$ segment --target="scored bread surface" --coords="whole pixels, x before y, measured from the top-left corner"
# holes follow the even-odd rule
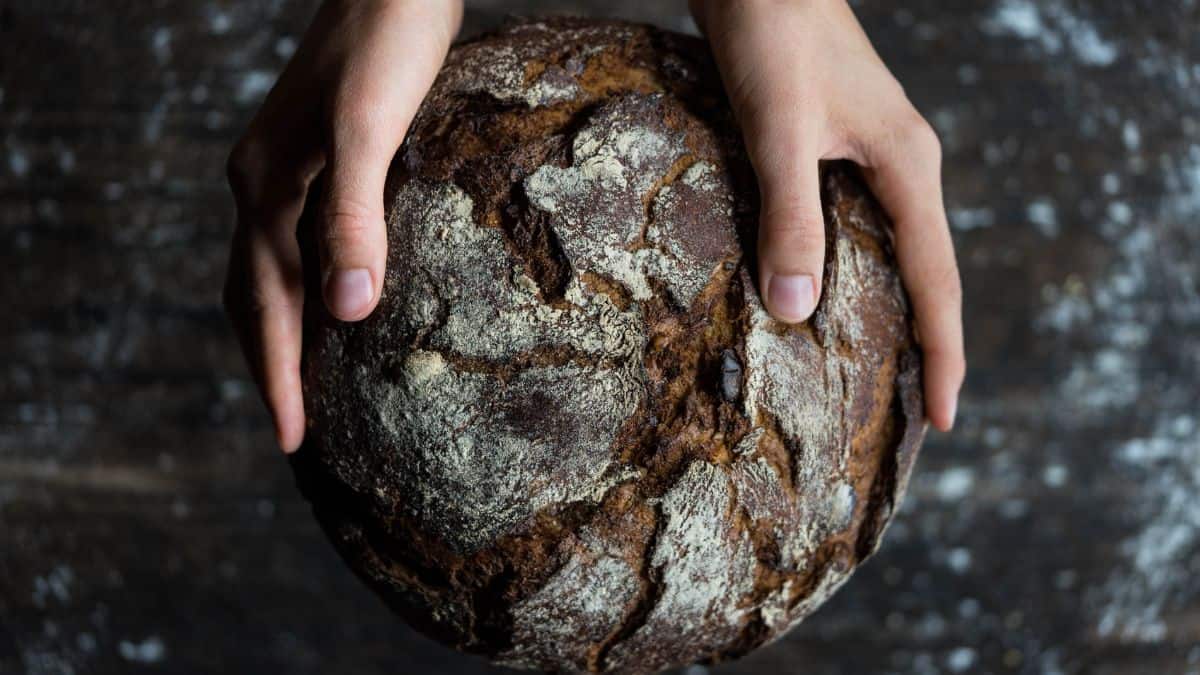
[[[516,24],[452,50],[392,166],[387,191],[389,254],[382,299],[372,316],[356,325],[336,322],[315,302],[306,307],[304,390],[310,429],[294,468],[315,513],[350,566],[414,625],[448,644],[513,665],[548,669],[634,672],[737,656],[782,634],[819,605],[874,549],[900,498],[924,431],[918,354],[885,218],[851,166],[831,163],[820,172],[828,241],[821,303],[810,321],[792,328],[769,319],[755,290],[754,241],[758,207],[753,175],[704,43],[692,38],[625,23],[559,19]]]

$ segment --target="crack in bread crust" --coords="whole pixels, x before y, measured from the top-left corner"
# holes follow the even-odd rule
[[[820,168],[828,248],[821,303],[809,323],[788,327],[767,317],[754,288],[757,199],[753,175],[705,45],[695,39],[624,23],[559,19],[518,24],[453,49],[392,167],[388,182],[389,263],[379,308],[357,325],[334,322],[317,302],[305,309],[304,391],[311,429],[291,462],[321,524],[350,566],[412,624],[445,643],[512,665],[557,670],[637,672],[736,657],[778,637],[813,610],[875,549],[906,484],[924,430],[918,358],[907,300],[895,269],[888,222],[852,167],[834,162]]]

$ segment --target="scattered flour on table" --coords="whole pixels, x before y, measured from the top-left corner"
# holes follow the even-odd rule
[[[160,637],[153,635],[139,641],[121,640],[118,644],[118,652],[123,659],[134,663],[153,664],[163,661],[167,652],[166,646]]]
[[[1106,271],[1088,283],[1073,275],[1042,290],[1045,303],[1034,328],[1052,337],[1086,338],[1093,347],[1075,355],[1057,389],[1056,400],[1071,407],[1073,419],[1082,427],[1108,426],[1114,414],[1126,416],[1137,430],[1113,438],[1100,449],[1111,457],[1112,469],[1127,475],[1137,489],[1125,514],[1132,531],[1118,545],[1123,556],[1106,579],[1091,583],[1084,592],[1093,599],[1095,630],[1100,636],[1128,642],[1156,642],[1171,639],[1169,617],[1200,597],[1200,587],[1186,570],[1200,549],[1200,469],[1200,435],[1197,431],[1195,381],[1200,372],[1200,296],[1195,256],[1200,250],[1200,232],[1193,226],[1200,217],[1200,145],[1192,143],[1158,155],[1153,176],[1162,192],[1152,200],[1132,201],[1122,196],[1122,188],[1135,180],[1112,171],[1100,177],[1101,216],[1094,221],[1098,233],[1109,246],[1112,258]],[[1128,154],[1128,171],[1137,176],[1148,169],[1138,158],[1145,145],[1141,127],[1114,115],[1114,144]],[[1179,68],[1169,58],[1144,60],[1147,80],[1178,82]],[[1041,480],[1051,489],[1064,485],[1068,477],[1065,466],[1051,464],[1044,469]],[[1194,87],[1164,87],[1182,98],[1182,105],[1200,105],[1200,95]],[[1163,378],[1158,371],[1164,361],[1173,365],[1170,377]]]
[[[1125,641],[1156,642],[1167,638],[1167,626],[1162,617],[1164,610],[1185,607],[1196,599],[1198,593],[1192,580],[1194,572],[1187,564],[1200,550],[1200,438],[1196,417],[1185,414],[1161,420],[1153,435],[1127,441],[1117,450],[1117,459],[1129,471],[1135,471],[1147,495],[1138,517],[1143,519],[1137,534],[1121,543],[1121,549],[1131,564],[1131,569],[1115,572],[1102,590],[1108,598],[1100,613],[1097,631],[1103,637],[1114,636]]]
[[[1036,43],[1048,54],[1056,54],[1066,51],[1083,65],[1100,67],[1112,65],[1120,54],[1116,44],[1102,36],[1092,22],[1074,12],[1072,8],[1059,0],[1036,2],[1032,0],[1002,0],[994,5],[983,25],[984,30],[994,35],[1010,35]]]

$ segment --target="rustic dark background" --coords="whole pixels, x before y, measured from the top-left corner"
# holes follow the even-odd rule
[[[737,663],[687,673],[1200,673],[1200,8],[1195,0],[862,1],[855,4],[870,35],[945,141],[946,194],[964,277],[970,372],[955,433],[930,437],[902,514],[880,553],[820,612],[778,644]],[[0,609],[0,673],[226,672],[231,673],[483,673],[485,663],[447,651],[403,628],[340,563],[294,488],[217,301],[233,214],[222,171],[227,151],[287,59],[315,6],[312,0],[179,1],[0,0]],[[477,31],[509,11],[566,10],[620,15],[689,30],[681,2],[490,1],[473,3],[466,30]]]

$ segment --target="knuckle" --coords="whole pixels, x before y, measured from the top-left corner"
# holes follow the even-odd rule
[[[818,251],[823,254],[825,250],[825,239],[823,230],[807,226],[786,226],[772,230],[769,234],[769,243],[772,248],[790,252],[811,252]]]
[[[256,285],[250,287],[245,294],[244,298],[246,307],[249,312],[254,315],[259,315],[267,313],[276,306],[274,296],[261,286]]]
[[[941,357],[946,375],[954,384],[956,388],[961,385],[965,379],[967,367],[965,357],[960,350],[950,354],[943,354]]]
[[[941,144],[936,132],[926,119],[913,109],[903,116],[899,123],[896,133],[901,145],[907,153],[915,153],[920,157],[940,164],[941,158]]]
[[[926,119],[909,105],[904,111],[894,118],[892,122],[884,126],[873,142],[869,144],[867,154],[870,159],[869,163],[875,166],[900,163],[909,164],[915,162],[921,165],[940,167],[941,161],[941,144],[936,132]]]
[[[277,289],[272,289],[262,284],[254,284],[243,293],[244,305],[249,314],[256,316],[271,314],[287,313],[295,310],[295,304],[288,294]]]
[[[230,184],[236,188],[245,187],[249,182],[249,178],[262,162],[264,153],[260,142],[251,136],[245,136],[235,144],[227,159],[226,166],[226,174]]]
[[[962,352],[957,352],[955,357],[951,359],[950,364],[951,372],[957,384],[961,384],[965,378],[967,370],[967,364],[965,356]]]
[[[967,366],[965,356],[961,349],[938,345],[925,345],[921,348],[926,358],[937,367],[941,377],[947,378],[959,385],[965,377]]]
[[[302,306],[303,290],[297,284],[286,282],[278,283],[252,270],[246,270],[239,273],[230,273],[222,289],[222,303],[226,314],[236,326],[248,325],[252,319],[266,315],[274,315],[298,312]]]
[[[381,217],[375,210],[354,201],[342,199],[330,204],[325,214],[325,226],[323,230],[323,241],[328,251],[335,255],[347,250],[356,250],[368,246],[376,236]]]
[[[773,239],[786,241],[788,245],[818,246],[823,247],[825,236],[825,222],[821,212],[806,205],[796,204],[786,204],[769,209],[764,215],[765,231]]]
[[[947,282],[946,294],[949,302],[954,306],[956,310],[960,310],[963,303],[963,293],[960,281],[958,279],[957,275],[953,275],[952,280]]]
[[[963,294],[960,277],[956,270],[952,267],[947,267],[938,274],[934,281],[934,288],[947,304],[956,310],[960,308],[962,303]]]
[[[921,300],[920,304],[939,314],[944,313],[961,314],[963,294],[960,278],[954,266],[950,265],[927,271],[919,278],[919,287],[914,289],[915,293]]]

